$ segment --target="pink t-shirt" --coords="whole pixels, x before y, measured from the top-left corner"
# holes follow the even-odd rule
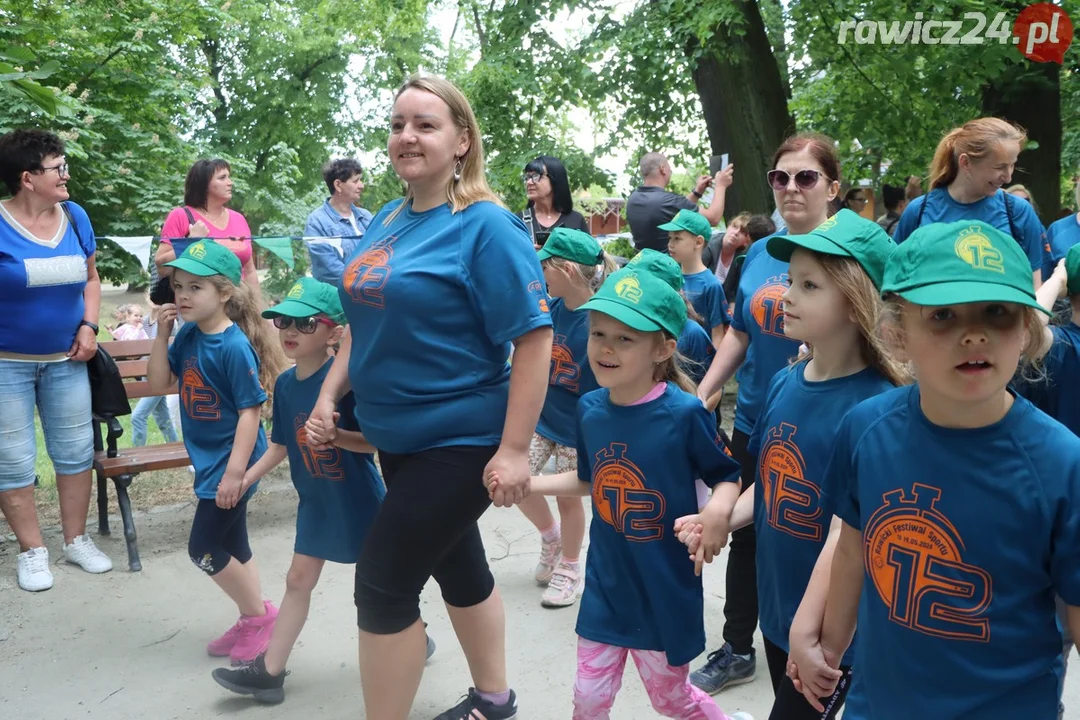
[[[228,222],[224,229],[216,227],[197,210],[189,207],[190,211],[197,221],[201,220],[209,232],[208,237],[231,250],[239,259],[246,275],[252,258],[251,231],[243,215],[227,208]],[[163,243],[172,245],[170,238],[187,237],[190,225],[183,207],[179,207],[172,210],[167,217],[162,229]]]
[[[638,405],[657,399],[663,395],[666,389],[667,382],[659,382],[643,397],[631,404],[631,406]],[[707,504],[709,496],[709,487],[699,478],[695,483],[699,512]]]
[[[143,324],[137,327],[124,323],[111,332],[116,341],[125,341],[149,339]]]

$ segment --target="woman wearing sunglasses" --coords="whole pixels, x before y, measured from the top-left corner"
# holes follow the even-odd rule
[[[539,156],[524,166],[523,179],[528,199],[527,207],[522,211],[521,216],[532,237],[535,249],[539,250],[553,229],[561,227],[589,232],[587,221],[581,214],[573,209],[573,202],[567,172],[561,160],[551,156]]]
[[[755,483],[757,458],[748,450],[750,433],[763,406],[771,378],[798,353],[800,343],[784,336],[781,297],[788,286],[788,265],[765,252],[766,241],[755,242],[747,252],[734,301],[731,326],[699,388],[699,395],[705,402],[738,371],[738,399],[730,447],[733,457],[741,463],[743,490]],[[766,174],[789,235],[806,235],[826,220],[840,187],[841,167],[833,139],[817,134],[799,134],[787,139],[773,155],[773,169]],[[690,676],[693,684],[713,695],[728,686],[751,681],[757,668],[753,640],[758,617],[754,529],[752,525],[732,533],[726,580],[728,591],[725,607],[724,646],[709,655],[705,665]]]

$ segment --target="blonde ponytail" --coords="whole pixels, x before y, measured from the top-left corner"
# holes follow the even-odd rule
[[[935,151],[929,170],[931,189],[948,186],[957,178],[959,171],[959,157],[964,154],[975,160],[980,159],[989,154],[996,145],[1002,142],[1015,141],[1023,148],[1027,140],[1026,132],[1021,128],[1006,121],[995,117],[986,117],[972,120],[946,134],[939,143]]]

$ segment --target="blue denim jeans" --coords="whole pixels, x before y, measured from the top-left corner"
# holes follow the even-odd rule
[[[167,442],[175,442],[179,439],[178,434],[174,426],[165,396],[143,397],[136,404],[131,420],[134,446],[144,446],[147,442],[148,420],[151,413]]]
[[[57,475],[73,475],[89,470],[93,462],[93,443],[91,395],[86,363],[71,360],[46,363],[0,360],[0,492],[29,486],[34,483],[37,451],[34,422],[35,406],[40,416],[47,451]]]

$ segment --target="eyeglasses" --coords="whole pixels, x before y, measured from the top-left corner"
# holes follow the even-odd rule
[[[528,172],[523,175],[523,180],[525,184],[534,183],[539,183],[543,178],[548,177],[547,173]]]
[[[35,172],[43,174],[52,171],[56,171],[59,177],[68,176],[69,166],[66,162],[59,165],[48,167],[42,167],[33,172]]]
[[[820,178],[824,176],[820,171],[806,169],[799,171],[794,174],[794,179],[797,186],[803,190],[807,190],[815,186]],[[767,173],[767,178],[771,187],[777,191],[782,191],[787,188],[793,176],[782,170],[774,169]]]
[[[283,316],[278,316],[273,318],[273,323],[276,328],[283,330],[287,329],[295,323],[297,331],[303,334],[311,334],[315,332],[318,324],[324,324],[330,327],[336,327],[336,324],[331,320],[327,318],[314,316],[303,318],[295,318]]]

